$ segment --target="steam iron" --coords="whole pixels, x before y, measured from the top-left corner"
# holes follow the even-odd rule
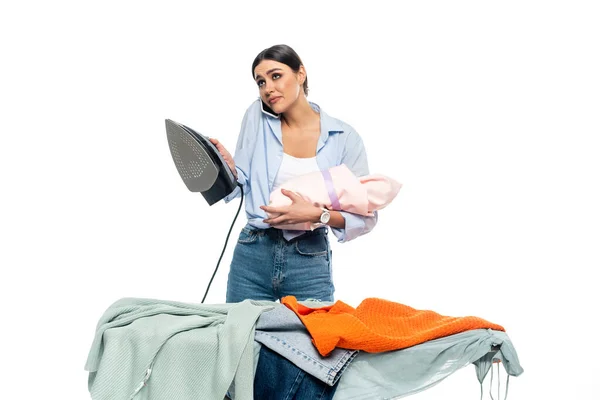
[[[176,167],[182,179],[190,191],[201,193],[210,206],[214,204],[233,192],[237,185],[236,181],[230,169],[215,146],[204,136],[184,125],[166,118],[166,129],[169,147]]]

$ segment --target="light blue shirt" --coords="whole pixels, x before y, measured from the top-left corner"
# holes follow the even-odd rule
[[[243,185],[245,201],[245,209],[249,224],[261,230],[271,227],[262,221],[267,218],[266,213],[259,206],[268,205],[274,181],[283,159],[283,148],[281,124],[279,117],[264,109],[262,101],[258,98],[248,109],[243,119],[234,157],[239,183]],[[358,177],[369,174],[367,158],[362,139],[351,126],[324,113],[317,104],[310,103],[311,107],[320,114],[320,135],[317,146],[317,163],[321,171],[344,163]],[[373,218],[340,211],[345,220],[345,229],[331,228],[339,242],[345,242],[371,231],[377,222],[377,212]],[[241,194],[238,186],[224,201],[229,202]],[[286,231],[284,236],[288,239],[300,235],[305,231]]]

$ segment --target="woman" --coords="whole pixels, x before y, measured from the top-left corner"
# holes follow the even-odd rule
[[[244,117],[234,157],[215,138],[211,139],[226,161],[244,190],[248,223],[241,232],[234,253],[228,278],[226,302],[236,302],[249,299],[274,301],[288,295],[294,295],[298,300],[315,299],[334,302],[334,289],[331,270],[331,252],[327,235],[329,225],[340,242],[346,242],[372,230],[377,221],[377,216],[368,217],[323,209],[304,200],[293,192],[282,190],[292,201],[291,206],[275,208],[268,205],[270,193],[289,178],[305,173],[329,168],[344,163],[357,177],[369,174],[367,159],[362,140],[352,127],[326,114],[315,104],[307,101],[308,88],[306,70],[300,58],[293,49],[285,45],[277,45],[261,51],[252,63],[252,75],[259,89],[260,98],[249,107]],[[271,228],[272,225],[312,222],[313,231],[288,231]],[[241,193],[237,187],[224,201],[229,202]],[[279,214],[276,218],[268,219],[266,212]]]

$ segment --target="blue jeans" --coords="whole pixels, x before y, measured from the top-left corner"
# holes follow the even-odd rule
[[[333,301],[334,288],[331,269],[331,252],[326,228],[316,229],[290,241],[284,240],[282,230],[272,228],[266,229],[257,229],[247,224],[241,231],[234,252],[227,283],[226,303],[239,302],[246,299],[275,301],[287,295],[293,295],[300,301],[308,299],[317,299],[323,301]]]
[[[304,325],[294,312],[281,303],[269,310],[261,313],[256,323],[254,340],[288,360],[301,369],[327,385],[331,386],[336,383],[353,360],[359,351],[335,348],[326,356],[321,356],[312,341],[312,337]],[[305,303],[305,304],[318,306],[315,302]],[[322,305],[331,304],[323,301]]]
[[[337,385],[329,386],[296,366],[285,358],[267,348],[266,346],[262,346],[255,375],[254,384],[254,399],[267,400],[329,400],[333,398]]]

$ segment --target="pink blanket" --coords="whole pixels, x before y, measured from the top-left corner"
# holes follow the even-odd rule
[[[396,197],[402,185],[393,179],[380,174],[372,174],[361,177],[357,177],[343,164],[323,171],[318,171],[302,175],[291,179],[284,183],[280,188],[273,191],[270,196],[270,206],[277,207],[291,205],[291,199],[281,193],[281,188],[295,192],[308,201],[322,207],[332,210],[343,211],[366,216],[372,216],[374,211],[384,208]],[[305,223],[275,225],[274,228],[294,230],[311,230],[310,223]],[[276,217],[280,214],[268,213],[269,218]]]

